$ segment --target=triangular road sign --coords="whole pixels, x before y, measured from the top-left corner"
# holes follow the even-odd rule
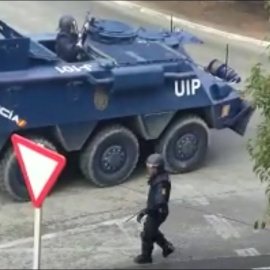
[[[64,167],[66,163],[65,157],[55,152],[32,141],[20,136],[14,133],[11,137],[12,144],[20,167],[32,202],[35,208],[39,208],[41,207],[48,194],[54,185],[57,179]]]

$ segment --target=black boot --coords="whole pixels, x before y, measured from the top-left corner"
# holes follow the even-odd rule
[[[161,248],[163,252],[163,256],[164,258],[168,257],[171,253],[173,253],[175,249],[173,245],[168,241],[166,239],[163,234],[159,231],[156,238],[156,244]]]
[[[139,254],[136,258],[135,256],[134,262],[137,264],[148,264],[152,263],[152,257],[150,256],[146,256],[142,254],[140,256]]]
[[[174,246],[170,243],[169,242],[164,246],[163,251],[163,257],[166,258],[172,253],[175,251],[175,250]]]
[[[152,263],[152,257],[153,245],[150,245],[152,244],[145,241],[142,241],[142,253],[136,257],[135,256],[134,262],[137,264],[147,264]]]

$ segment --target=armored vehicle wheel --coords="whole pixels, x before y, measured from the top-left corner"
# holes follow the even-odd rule
[[[30,200],[30,197],[27,190],[22,173],[21,172],[15,153],[11,145],[6,152],[0,164],[0,188],[3,192],[11,197],[15,201],[22,202],[26,202]],[[45,139],[35,137],[30,139],[37,143],[41,143],[45,147],[53,151],[57,151],[56,150],[55,146],[50,142]]]
[[[135,135],[127,128],[120,126],[111,126],[99,131],[91,140],[82,153],[80,159],[80,167],[85,178],[98,187],[105,187],[114,186],[125,182],[134,170],[137,164],[139,156],[139,144]]]
[[[188,116],[181,119],[176,122],[163,134],[158,143],[156,150],[163,155],[165,160],[166,166],[169,172],[174,173],[186,173],[194,170],[201,165],[205,158],[207,152],[209,140],[209,130],[207,125],[201,118],[194,116]]]

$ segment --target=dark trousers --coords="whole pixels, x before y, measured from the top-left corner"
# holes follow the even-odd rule
[[[160,231],[159,228],[163,222],[167,219],[168,213],[162,213],[164,214],[159,214],[151,216],[148,215],[144,224],[143,230],[141,234],[142,246],[142,255],[146,257],[152,256],[151,255],[154,247],[154,243],[156,243],[160,248],[165,249],[169,243],[164,236]]]

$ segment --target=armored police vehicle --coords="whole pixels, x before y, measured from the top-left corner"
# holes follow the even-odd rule
[[[239,82],[239,76],[230,68],[214,59],[207,67],[202,68],[188,55],[183,46],[187,43],[197,43],[199,39],[183,31],[162,31],[142,28],[136,29],[121,22],[90,18],[85,22],[83,47],[88,59],[69,63],[58,57],[55,52],[55,42],[56,34],[46,34],[29,37],[18,32],[4,22],[0,21],[0,149],[1,156],[0,175],[0,188],[16,201],[28,201],[29,197],[10,141],[11,134],[17,133],[43,145],[48,148],[66,155],[70,153],[79,154],[80,170],[87,180],[99,187],[106,187],[121,184],[127,180],[136,167],[142,148],[151,145],[153,150],[163,154],[169,171],[173,173],[187,173],[199,167],[205,159],[209,142],[209,129],[230,129],[243,136],[253,111],[247,102],[241,99],[230,82]]]

